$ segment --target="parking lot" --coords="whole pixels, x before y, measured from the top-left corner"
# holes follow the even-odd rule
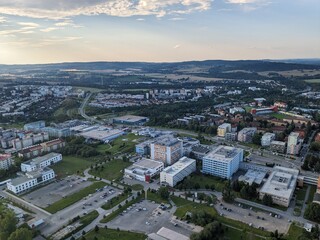
[[[21,197],[25,200],[29,202],[42,208],[45,208],[63,198],[91,185],[93,183],[85,180],[78,176],[70,176],[61,180],[57,180],[50,184],[42,187]]]
[[[124,177],[122,181],[124,183],[128,185],[133,185],[138,184],[143,186],[145,190],[150,189],[148,188],[158,190],[160,187],[160,180],[158,179],[152,181],[154,182],[150,183],[144,182],[134,179],[130,179],[126,177]]]
[[[141,202],[133,205],[131,209],[128,209],[112,221],[108,223],[108,227],[117,229],[118,227],[122,230],[126,230],[149,233],[157,232],[161,227],[165,227],[171,229],[184,235],[189,236],[193,232],[189,229],[187,229],[171,221],[172,217],[172,212],[171,214],[170,209],[166,210],[162,210],[159,208],[159,204],[153,203],[149,201],[145,200]]]
[[[217,209],[220,215],[222,214],[223,216],[243,222],[253,227],[262,229],[268,231],[273,232],[277,230],[281,233],[285,233],[288,231],[290,223],[285,219],[283,217],[274,215],[274,214],[270,215],[270,213],[244,207],[242,204],[230,204],[224,203],[218,205]]]

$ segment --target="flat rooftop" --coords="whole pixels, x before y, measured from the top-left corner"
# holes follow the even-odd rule
[[[157,235],[159,235],[165,238],[165,239],[172,240],[189,240],[189,237],[186,236],[172,230],[164,227],[162,227],[157,233]]]
[[[134,165],[131,166],[136,167],[148,169],[159,168],[157,167],[163,166],[163,163],[158,161],[150,160],[152,159],[143,158],[142,159],[132,164]]]
[[[214,150],[208,153],[205,157],[207,159],[217,160],[220,161],[229,162],[233,160],[235,156],[236,156],[240,153],[244,151],[243,150],[239,148],[235,148],[233,147],[220,145]]]
[[[121,130],[114,129],[112,130],[93,130],[86,132],[85,132],[78,134],[86,138],[94,139],[102,141],[104,141],[113,136],[116,135],[123,133],[123,131]]]
[[[260,192],[274,196],[279,196],[277,197],[289,199],[292,195],[295,189],[297,178],[298,178],[299,170],[288,168],[286,168],[277,166],[273,168],[273,170],[265,184],[264,184],[260,190]]]
[[[52,153],[49,153],[43,156],[37,157],[33,159],[27,161],[22,164],[25,164],[29,165],[32,164],[40,164],[42,162],[57,156],[62,155],[58,153],[50,152]]]
[[[245,175],[239,177],[239,181],[243,181],[249,183],[250,185],[254,183],[258,184],[259,185],[261,184],[263,180],[266,175],[267,172],[266,171],[262,171],[249,169],[246,173]]]
[[[145,120],[149,118],[146,117],[133,115],[127,115],[123,116],[114,118],[114,120],[119,121],[121,121],[133,123],[139,121]]]
[[[184,157],[183,157],[177,161],[177,162],[170,166],[166,167],[163,171],[164,172],[168,173],[166,174],[175,175],[179,173],[179,172],[187,167],[192,164],[196,162],[196,160],[190,158]]]
[[[166,146],[171,146],[181,141],[178,140],[178,139],[170,135],[168,136],[162,136],[158,138],[154,141],[154,145],[155,144]]]
[[[271,144],[285,146],[286,144],[286,142],[278,141],[271,141]]]

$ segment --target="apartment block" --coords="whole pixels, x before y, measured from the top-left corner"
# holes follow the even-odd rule
[[[12,154],[0,154],[0,169],[6,170],[10,168],[10,167],[13,163],[13,161],[11,155]]]
[[[258,128],[251,127],[253,128],[245,128],[240,131],[239,130],[238,137],[238,141],[241,142],[252,142],[252,138],[255,133],[256,133],[257,129]]]
[[[294,155],[298,155],[302,146],[303,141],[304,140],[299,137],[299,133],[295,132],[291,132],[288,138],[287,150],[287,154]]]
[[[47,133],[40,133],[36,134],[28,134],[20,138],[15,138],[17,139],[12,140],[12,146],[18,151],[24,148],[29,147],[36,144],[41,142],[48,141],[49,139],[49,134]]]
[[[38,157],[22,163],[21,166],[21,171],[24,172],[29,172],[34,171],[37,169],[44,168],[52,165],[62,160],[62,155],[58,153],[49,153],[49,154],[39,157]]]
[[[225,137],[225,134],[229,132],[231,132],[231,124],[227,123],[224,123],[218,127],[217,131],[217,135],[220,137]]]
[[[275,139],[275,135],[274,133],[270,133],[268,132],[264,134],[261,139],[261,145],[265,147],[270,146],[272,141]]]

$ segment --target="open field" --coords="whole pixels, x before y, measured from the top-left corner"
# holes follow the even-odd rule
[[[320,79],[308,79],[310,80],[305,80],[305,82],[310,83],[320,83]]]
[[[103,91],[104,89],[97,88],[87,87],[75,87],[75,89],[81,89],[85,91],[89,91],[93,93],[95,93]]]
[[[303,70],[299,70],[281,71],[272,71],[273,73],[277,73],[283,76],[288,77],[292,77],[290,76],[297,77],[301,77],[306,75],[309,76],[313,76],[319,74],[320,74],[320,71],[318,70],[310,70],[307,69]],[[267,76],[270,72],[271,71],[268,71],[264,72],[259,72],[260,75]]]
[[[96,239],[103,240],[144,240],[146,239],[146,235],[140,233],[136,233],[127,231],[122,231],[114,229],[108,229],[102,228],[97,232],[96,232],[93,230],[88,233],[85,237],[88,240],[94,240]]]
[[[127,135],[121,136],[116,139],[109,144],[102,144],[97,147],[97,149],[100,153],[105,154],[107,150],[107,152],[114,155],[118,153],[130,153],[134,152],[135,148],[135,145],[140,142],[138,141],[141,137],[142,136],[137,136],[133,134],[129,134]]]
[[[189,181],[195,184],[197,183],[200,185],[200,189],[205,189],[206,184],[207,185],[211,186],[214,185],[215,189],[218,191],[222,191],[223,188],[225,183],[225,180],[212,176],[207,175],[203,175],[191,174],[190,177],[187,177],[187,180],[191,180]]]
[[[143,75],[153,78],[166,79],[178,80],[181,79],[187,79],[187,78],[192,81],[214,81],[223,80],[220,78],[213,78],[205,77],[195,76],[187,74],[170,74],[152,73],[148,73]]]
[[[57,174],[58,178],[62,178],[69,175],[82,173],[85,169],[89,168],[91,165],[95,163],[95,159],[93,158],[84,158],[76,156],[68,155],[70,156],[63,156],[63,160],[56,164],[52,166],[52,168],[55,172]]]
[[[290,226],[289,230],[286,236],[285,237],[286,240],[298,240],[300,235],[302,234],[304,229],[298,226],[294,223],[293,222]]]
[[[51,213],[55,213],[77,202],[83,198],[95,192],[97,188],[100,188],[105,186],[106,184],[103,182],[94,182],[93,184],[77,192],[58,201],[46,208],[44,209],[47,211]]]
[[[103,165],[103,168],[101,168],[101,167],[96,170],[95,168],[91,170],[90,171],[89,173],[95,176],[103,178],[111,181],[115,180],[115,181],[120,179],[123,175],[123,169],[131,165],[133,163],[127,162],[122,161],[124,160],[115,159]]]
[[[270,114],[270,115],[277,119],[282,120],[287,117],[289,117],[287,115],[279,113],[274,113]]]

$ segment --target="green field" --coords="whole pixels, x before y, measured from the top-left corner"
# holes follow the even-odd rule
[[[98,187],[99,188],[103,187],[107,184],[103,182],[94,182],[93,184],[77,192],[58,201],[46,208],[44,209],[47,211],[51,213],[55,213],[79,201],[90,194],[94,193]]]
[[[311,185],[311,186],[307,202],[310,203],[313,201],[315,192],[316,192],[317,188],[317,186]]]
[[[84,216],[80,218],[80,223],[83,225],[80,227],[84,228],[83,227],[88,225],[93,221],[99,216],[99,213],[95,210],[91,212]]]
[[[103,170],[102,168],[98,168],[97,171],[95,168],[89,171],[89,173],[95,176],[103,178],[111,181],[116,180],[114,181],[121,179],[123,175],[123,169],[131,165],[133,163],[127,162],[122,161],[124,160],[115,159],[103,165]]]
[[[298,240],[300,235],[302,234],[304,229],[300,227],[293,223],[290,226],[289,230],[286,236],[285,237],[286,240]]]
[[[158,193],[154,193],[150,191],[147,191],[147,200],[154,201],[155,201],[155,202],[160,204],[161,203],[169,204],[169,201],[165,199],[162,199]]]
[[[307,79],[309,80],[304,80],[305,82],[310,83],[320,83],[320,79]]]
[[[226,181],[220,178],[214,177],[215,176],[203,175],[192,174],[187,178],[193,183],[197,183],[200,185],[200,189],[205,189],[205,186],[208,185],[210,186],[213,185],[215,186],[215,190],[222,192],[224,185]]]
[[[271,116],[277,119],[282,120],[287,117],[289,117],[287,115],[279,113],[272,113]]]
[[[256,240],[265,239],[260,237],[259,237],[255,235],[252,233],[238,230],[230,227],[226,227],[224,234],[224,239],[227,240]]]
[[[306,195],[307,189],[306,185],[305,187],[301,189],[297,189],[295,193],[297,197],[296,196],[296,200],[300,201],[304,201]]]
[[[143,185],[139,184],[135,184],[131,186],[132,190],[136,191],[140,191],[144,189]]]
[[[81,89],[85,91],[91,91],[89,92],[95,93],[100,92],[105,90],[103,89],[98,88],[86,87],[75,87],[75,89]]]
[[[137,140],[142,137],[131,134],[127,134],[129,135],[126,135],[119,137],[113,141],[109,144],[102,144],[97,147],[97,149],[100,153],[105,154],[107,150],[110,154],[111,154],[115,155],[119,153],[130,153],[134,152],[135,148],[135,146],[138,142]]]
[[[60,162],[52,166],[53,169],[58,176],[58,177],[62,178],[69,175],[76,174],[82,174],[83,171],[88,168],[93,164],[95,163],[96,159],[92,158],[83,158],[75,156],[63,156],[63,160]]]
[[[127,231],[122,231],[120,230],[118,231],[114,229],[110,229],[100,228],[98,232],[96,232],[93,230],[86,234],[85,237],[88,240],[93,240],[97,239],[102,240],[144,240],[148,237],[145,235],[140,233],[136,233]]]

